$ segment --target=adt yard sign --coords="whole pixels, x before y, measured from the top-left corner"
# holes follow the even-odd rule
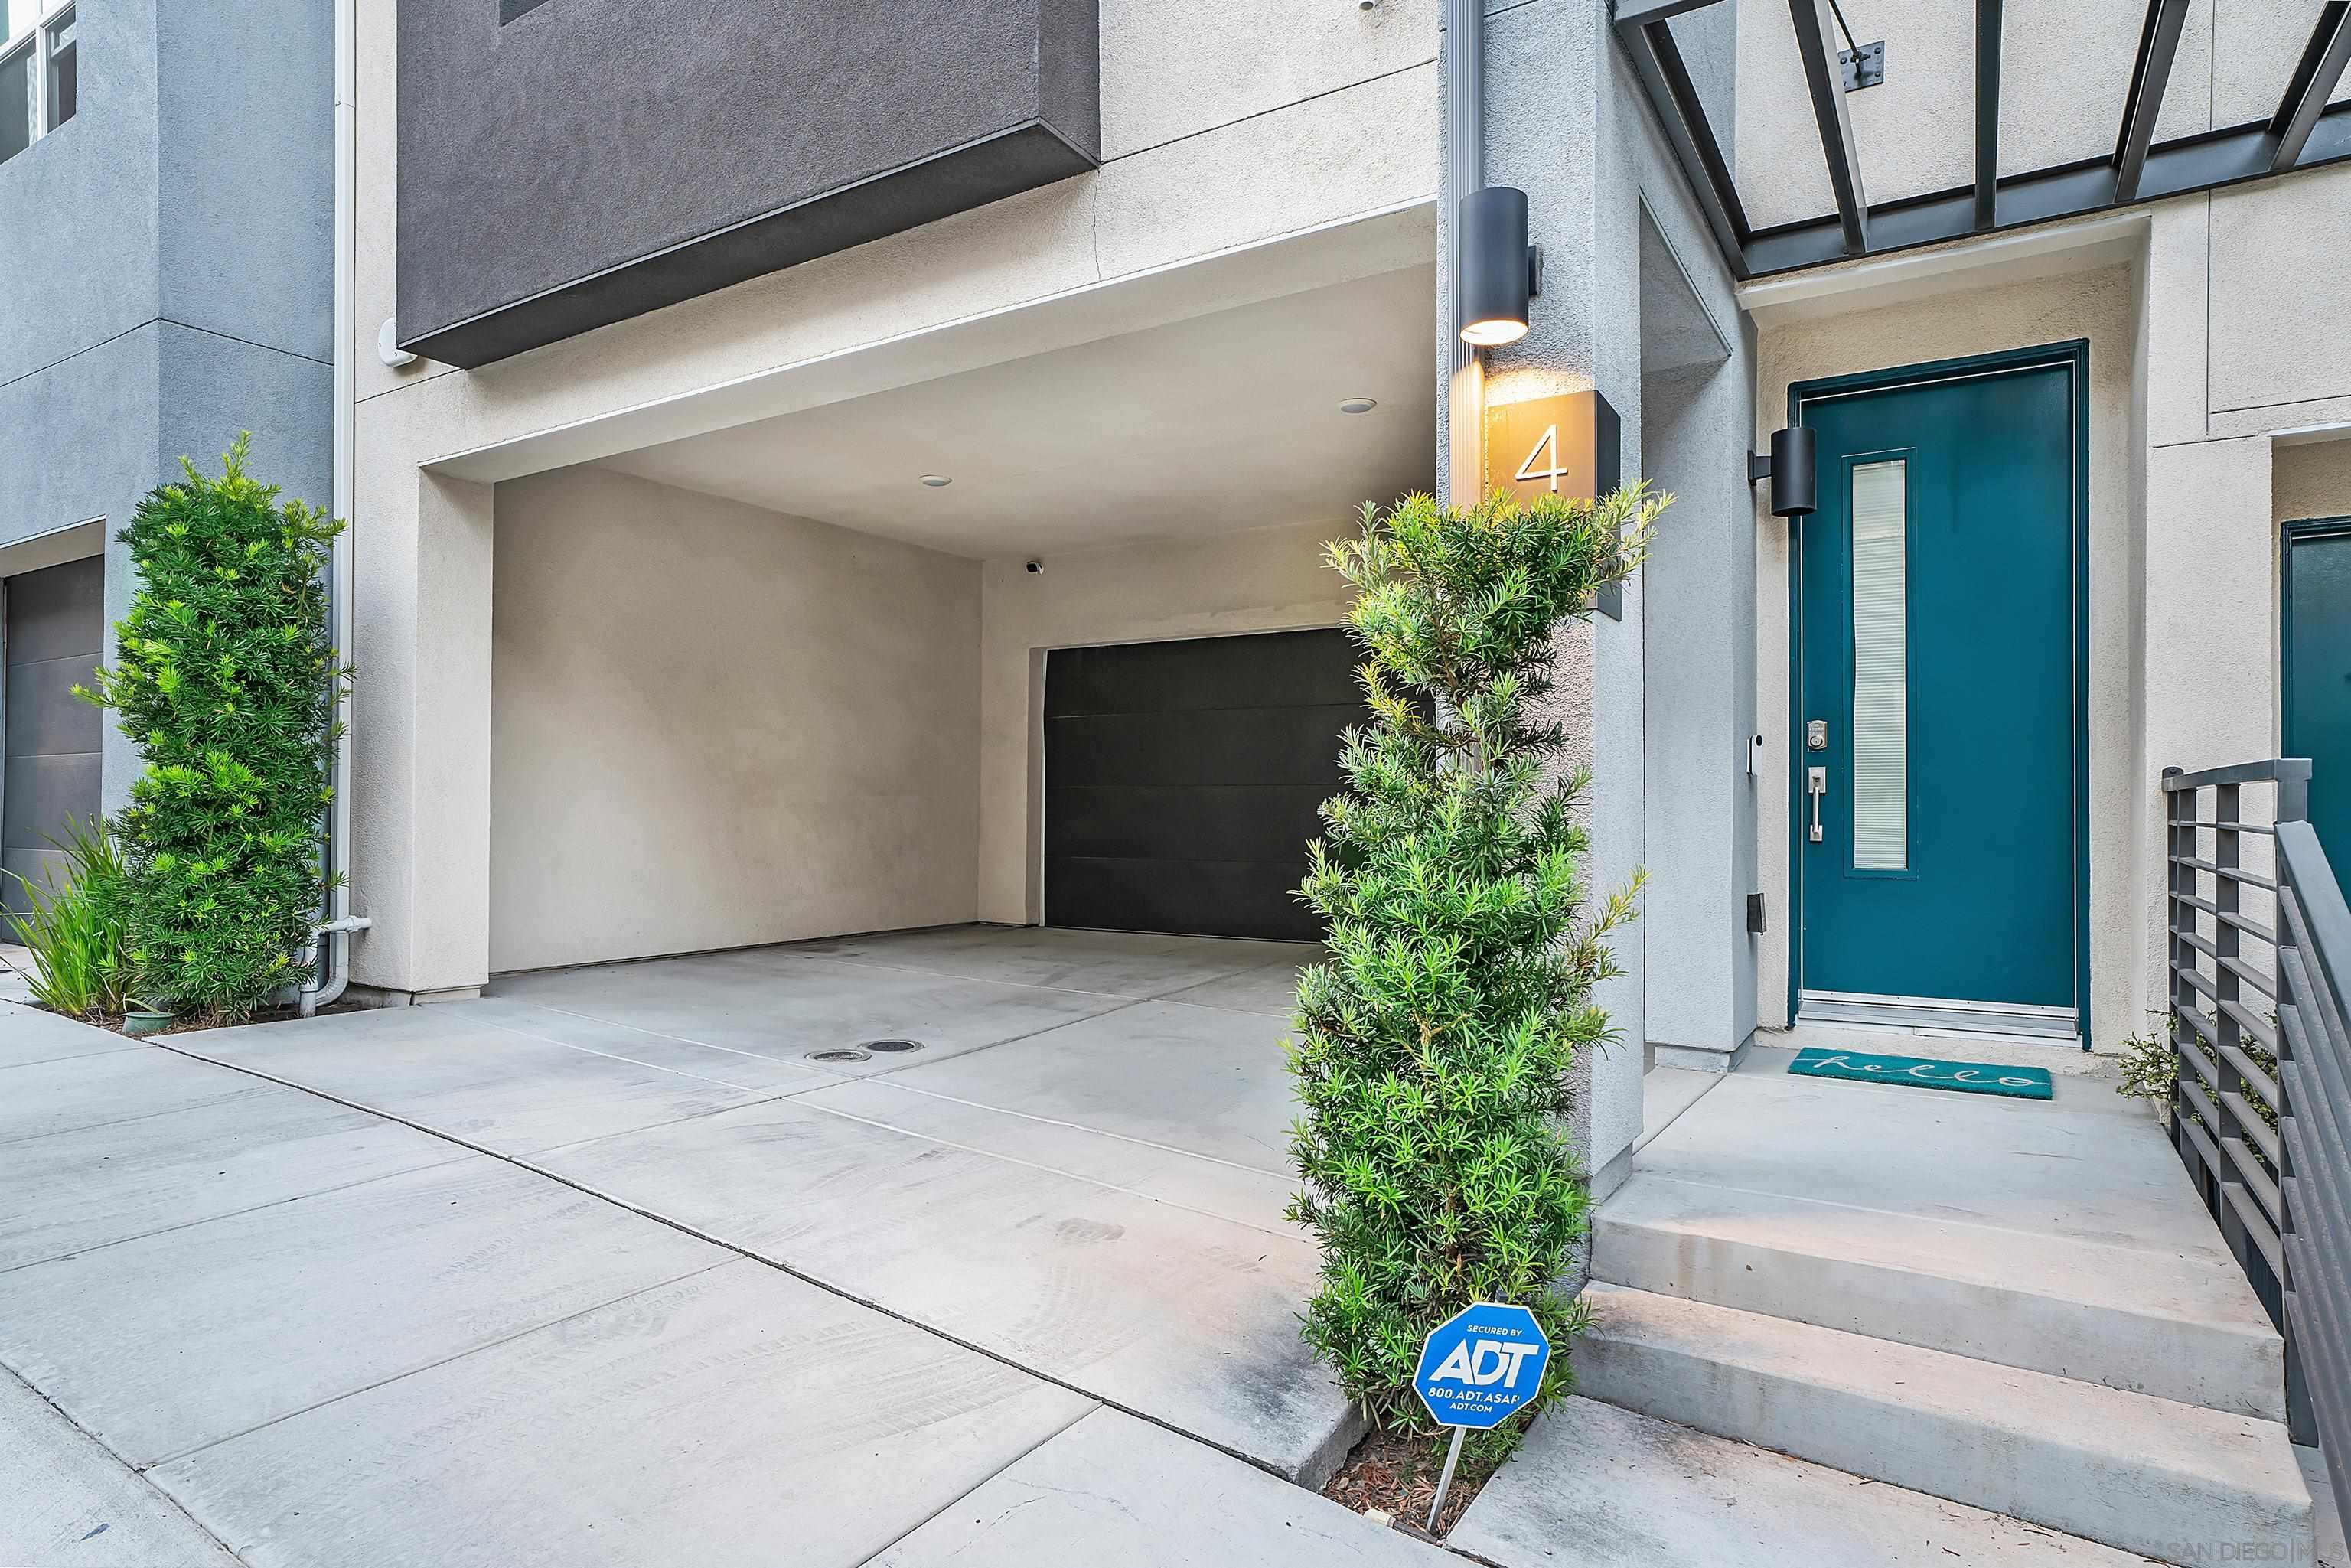
[[[1428,1334],[1415,1376],[1415,1390],[1440,1426],[1484,1430],[1498,1426],[1535,1396],[1541,1385],[1552,1348],[1532,1313],[1524,1307],[1478,1302],[1459,1312]]]

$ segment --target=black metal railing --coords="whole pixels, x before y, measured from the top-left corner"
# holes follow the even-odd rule
[[[2277,759],[2189,773],[2166,771],[2169,1030],[2177,1067],[2170,1109],[2173,1140],[2228,1241],[2285,1339],[2288,1420],[2297,1441],[2323,1443],[2337,1502],[2351,1513],[2351,911],[2306,815],[2309,761]]]
[[[2300,1406],[2325,1451],[2341,1516],[2351,1517],[2351,1024],[2344,1006],[2351,992],[2351,911],[2311,824],[2296,820],[2280,824],[2280,1084],[2283,1098],[2281,1170],[2285,1197],[2289,1375],[2299,1369],[2305,1387],[2290,1391],[2290,1415]]]

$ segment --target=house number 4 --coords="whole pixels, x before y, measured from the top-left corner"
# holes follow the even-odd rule
[[[1548,488],[1555,494],[1560,490],[1560,480],[1569,475],[1570,470],[1562,465],[1559,453],[1558,424],[1554,423],[1545,428],[1515,473],[1514,478],[1520,482],[1548,481]],[[1538,464],[1545,459],[1547,454],[1550,466],[1539,467]]]

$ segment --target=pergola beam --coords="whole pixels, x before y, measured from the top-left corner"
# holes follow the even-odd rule
[[[1974,130],[1974,193],[1975,225],[1980,231],[1996,226],[2002,21],[2002,0],[1977,0],[1975,38]]]
[[[1724,157],[1705,114],[1703,104],[1667,25],[1668,16],[1714,2],[1709,0],[1628,0],[1618,7],[1616,28],[1689,183],[1694,197],[1735,277],[1746,278],[1745,250],[1752,233]]]
[[[2273,140],[2264,120],[2157,145],[2147,160],[2138,201],[2148,202],[2273,176]],[[2126,204],[2114,199],[2112,164],[2103,156],[2082,162],[2008,176],[1999,181],[1999,231],[2116,210]],[[1872,255],[1884,255],[1985,233],[1976,223],[1975,193],[1971,184],[1881,204],[1871,214]],[[1756,232],[1746,249],[1747,276],[1759,278],[1844,260],[1840,219],[1834,214]],[[2294,172],[2351,161],[2351,103],[2335,105],[2320,116]]]
[[[2302,156],[2351,57],[2351,0],[2327,0],[2268,130],[2276,141],[2270,165],[2273,172],[2283,172],[2294,168]]]
[[[2113,200],[2119,204],[2137,199],[2189,0],[2150,0],[2114,156],[2116,172]]]
[[[2155,133],[2189,0],[2150,0],[2114,154],[2002,177],[1999,171],[2002,0],[1976,0],[1975,159],[1970,184],[1870,207],[1863,189],[1824,0],[1789,0],[1791,15],[1838,210],[1814,218],[1754,231],[1668,22],[1722,0],[1614,0],[1614,30],[1633,63],[1728,268],[1746,280],[2065,219],[2351,161],[2351,105],[2327,102],[2351,64],[2351,0],[2326,0],[2277,110],[2267,120],[2156,142]]]
[[[1867,203],[1863,189],[1850,121],[1845,106],[1842,76],[1831,41],[1828,0],[1789,0],[1790,13],[1805,73],[1815,121],[1848,255],[1864,256],[1869,248]]]
[[[1620,30],[1662,23],[1672,17],[1715,5],[1719,0],[1620,0],[1613,8],[1613,20]]]

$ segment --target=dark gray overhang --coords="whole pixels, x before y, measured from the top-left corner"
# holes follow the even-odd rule
[[[1977,0],[1974,179],[1968,186],[1872,204],[1864,194],[1864,149],[1855,144],[1824,18],[1826,0],[1788,0],[1837,211],[1799,222],[1754,229],[1667,25],[1671,18],[1724,0],[1614,0],[1614,26],[1666,131],[1719,248],[1737,278],[1755,278],[2099,212],[2351,160],[2351,104],[2326,104],[2351,57],[2351,0],[2326,0],[2299,63],[2280,73],[2286,86],[2276,111],[2265,120],[2163,141],[2153,137],[2189,0],[2149,0],[2126,103],[2111,155],[2005,176],[1998,175],[2001,0]]]
[[[399,12],[398,343],[406,350],[468,369],[1008,197],[1100,165],[1097,0],[866,0],[853,5],[759,0],[681,9],[627,0],[402,0]]]

